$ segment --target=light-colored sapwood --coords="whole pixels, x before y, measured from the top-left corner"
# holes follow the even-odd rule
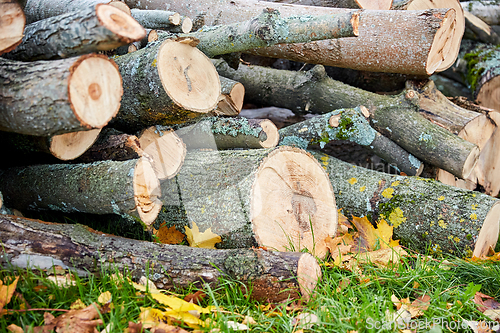
[[[23,32],[25,25],[25,18],[22,7],[14,0],[0,0],[0,55],[14,49],[21,41],[23,37]]]

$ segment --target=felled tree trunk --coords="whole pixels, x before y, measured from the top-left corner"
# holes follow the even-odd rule
[[[27,0],[24,8],[24,12],[26,16],[26,23],[28,24],[51,17],[60,15],[68,12],[81,10],[83,8],[94,6],[102,3],[111,5],[125,12],[130,16],[130,10],[126,4],[120,1],[98,0],[59,0],[55,1],[47,0]]]
[[[28,266],[51,270],[55,264],[70,269],[80,275],[100,274],[104,268],[130,273],[136,280],[145,275],[160,289],[187,288],[193,286],[202,287],[205,282],[215,287],[220,283],[219,278],[224,277],[240,281],[243,286],[251,286],[251,298],[260,301],[277,302],[301,297],[307,301],[312,295],[315,287],[321,278],[321,270],[319,264],[311,254],[295,252],[275,252],[259,249],[214,250],[162,244],[135,240],[104,234],[79,225],[57,224],[3,215],[0,219],[0,243],[4,252],[0,259],[0,265]],[[241,291],[247,294],[250,289],[243,287]]]
[[[354,109],[343,109],[337,110],[282,128],[279,132],[281,145],[296,145],[303,149],[307,149],[310,144],[319,143],[322,149],[325,144],[332,140],[347,140],[363,146],[371,150],[401,172],[411,176],[418,175],[423,171],[423,163],[390,140],[373,129],[365,117],[369,117],[369,112],[365,107],[361,106]]]
[[[95,143],[80,156],[77,161],[81,163],[89,163],[106,160],[121,161],[132,159],[136,159],[142,157],[144,153],[140,146],[139,142],[136,136],[123,133],[111,128],[104,128],[101,132]]]
[[[500,25],[500,8],[497,1],[491,0],[493,1],[470,1],[460,2],[464,10],[469,12],[478,17],[485,22],[490,25]]]
[[[420,108],[420,112],[424,117],[464,139],[477,145],[480,150],[478,161],[471,175],[466,179],[473,183],[478,183],[485,189],[485,193],[494,196],[498,195],[500,188],[500,171],[497,167],[500,162],[500,154],[497,153],[500,146],[500,132],[497,127],[500,122],[500,113],[492,110],[485,109],[480,112],[469,111],[456,105],[450,101],[441,93],[436,88],[433,82],[431,81],[421,83],[408,81],[408,88],[416,92],[419,99]],[[441,171],[437,173],[437,179],[449,185],[456,185],[456,180],[445,172]]]
[[[163,10],[152,10],[132,9],[131,12],[132,17],[138,21],[143,27],[150,29],[155,29],[166,30],[170,32],[185,33],[189,33],[192,28],[192,23],[191,19],[186,17],[182,17],[179,13]]]
[[[272,121],[265,119],[227,118],[210,117],[202,120],[192,125],[180,128],[176,132],[183,140],[186,144],[187,148],[191,150],[198,149],[211,149],[215,150],[236,149],[249,149],[272,148],[277,146],[279,139],[278,130]]]
[[[465,12],[466,30],[464,36],[469,39],[473,39],[485,43],[500,44],[500,38],[498,34],[486,23],[480,19],[476,16],[466,11]]]
[[[323,66],[316,66],[308,72],[298,72],[272,69],[256,66],[248,66],[240,65],[237,71],[228,67],[225,63],[219,62],[216,67],[220,74],[240,82],[245,86],[248,102],[258,101],[260,104],[284,107],[297,112],[325,113],[336,109],[357,107],[362,104],[369,109],[371,125],[379,132],[419,159],[446,170],[456,175],[461,175],[466,178],[472,171],[479,154],[477,146],[454,135],[442,128],[431,123],[415,111],[418,110],[418,99],[414,91],[409,89],[396,96],[384,96],[364,91],[333,80],[326,75]]]
[[[269,2],[285,3],[289,3],[297,5],[310,6],[335,7],[333,8],[355,8],[377,10],[386,10],[390,9],[392,4],[392,0],[272,0]]]
[[[186,147],[181,138],[170,128],[165,128],[161,126],[152,126],[142,131],[139,135],[139,139],[140,146],[148,157],[151,158],[153,167],[157,175],[160,180],[169,179],[175,176],[179,171],[184,162],[186,151]]]
[[[119,113],[113,121],[113,126],[128,131],[133,131],[156,125],[167,125],[183,123],[194,118],[202,117],[216,108],[221,91],[220,83],[217,72],[209,59],[201,52],[194,47],[181,41],[165,40],[165,41],[115,59],[123,79],[124,93]]]
[[[364,11],[360,13],[360,28],[358,38],[343,38],[303,44],[295,44],[279,45],[252,51],[252,53],[273,57],[340,67],[345,67],[369,71],[429,75],[446,63],[452,64],[457,56],[463,31],[455,33],[455,12],[441,9],[433,9],[419,12],[397,11]],[[328,15],[348,11],[349,9],[330,8],[272,3],[263,1],[231,0],[207,2],[189,1],[189,7],[185,1],[169,1],[170,9],[192,17],[201,16],[205,25],[229,24],[248,20],[256,16],[265,8],[278,9],[282,17],[306,15]],[[156,0],[127,0],[127,4],[144,8],[162,8],[163,2]]]
[[[220,76],[221,88],[221,98],[218,103],[216,113],[221,115],[232,116],[238,115],[240,113],[243,106],[245,90],[244,86],[240,83],[236,81]]]
[[[104,127],[110,120],[117,113],[122,95],[122,83],[120,75],[114,61],[102,56],[93,54],[75,58],[48,62],[44,61],[27,63],[8,60],[0,58],[0,96],[2,100],[0,104],[0,130],[30,135],[47,136]]]
[[[0,55],[15,49],[18,44],[21,43],[23,36],[23,32],[25,25],[25,18],[22,7],[14,0],[0,0]]]
[[[218,151],[198,151],[188,152],[183,167],[174,180],[162,182],[164,208],[157,218],[161,221],[166,221],[168,227],[175,226],[178,231],[185,232],[185,226],[203,232],[210,231],[222,239],[215,246],[219,248],[244,248],[262,246],[280,251],[307,248],[316,256],[325,257],[327,250],[324,240],[328,235],[335,235],[337,227],[337,210],[328,177],[315,159],[301,149],[288,147],[282,147],[275,149],[265,149]]]
[[[5,201],[11,207],[21,210],[59,210],[65,212],[83,212],[97,214],[124,214],[138,217],[144,224],[149,225],[154,221],[161,207],[159,182],[149,161],[142,158],[128,161],[105,161],[86,164],[38,165],[3,170],[0,174],[0,189],[4,196]]]
[[[226,25],[219,25],[181,36],[197,38],[200,42],[197,47],[209,57],[235,52],[240,52],[255,48],[259,48],[282,43],[301,43],[310,41],[346,37],[354,37],[358,35],[359,13],[352,11],[340,12],[332,15],[292,17],[282,17],[278,10],[266,7],[259,15],[248,20]]]
[[[344,213],[359,216],[368,216],[373,222],[384,218],[393,228],[394,239],[400,239],[412,249],[424,253],[451,253],[455,255],[465,257],[486,255],[491,247],[495,247],[499,236],[500,214],[500,201],[487,195],[441,184],[433,180],[411,177],[395,176],[351,165],[324,154],[314,154],[328,171],[334,190],[338,207],[344,209]]]
[[[14,133],[4,132],[0,132],[0,137],[5,150],[9,152],[10,159],[15,159],[19,154],[28,156],[34,153],[43,153],[50,154],[60,160],[72,160],[77,158],[85,152],[95,141],[100,133],[101,129],[93,129],[93,130],[74,132],[49,136],[37,136],[25,135]],[[29,163],[32,164],[32,158]]]
[[[103,4],[98,5],[67,13],[35,22],[26,26],[22,43],[14,50],[3,56],[9,59],[24,61],[56,59],[76,56],[99,51],[111,50],[123,45],[142,39],[146,35],[146,31],[132,18],[122,11],[112,6]]]

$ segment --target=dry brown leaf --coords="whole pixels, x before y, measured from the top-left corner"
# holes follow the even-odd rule
[[[475,293],[473,301],[478,305],[478,310],[482,312],[484,312],[489,309],[490,310],[499,309],[500,307],[500,303],[498,302],[492,297],[479,292]]]
[[[19,277],[16,277],[14,281],[9,285],[4,285],[3,281],[1,279],[0,282],[0,317],[3,313],[3,309],[10,301],[15,291]]]
[[[191,247],[197,247],[202,248],[215,249],[215,244],[222,241],[220,236],[212,232],[210,228],[200,233],[199,228],[193,220],[192,224],[192,228],[185,226],[185,228],[187,239]]]
[[[100,312],[100,306],[94,303],[83,309],[79,310],[71,310],[57,317],[55,317],[51,314],[47,312],[44,315],[44,319],[45,325],[36,327],[34,328],[34,332],[49,332],[54,331],[58,333],[94,333],[97,326],[104,324],[101,319],[94,319],[99,318]]]
[[[392,295],[391,300],[396,307],[400,316],[404,311],[410,314],[412,319],[413,318],[419,317],[423,315],[423,311],[427,310],[429,306],[431,298],[427,295],[422,296],[415,299],[411,304],[409,298],[399,299],[394,295]]]
[[[373,264],[380,267],[384,267],[389,265],[391,263],[400,263],[401,257],[408,256],[407,252],[399,246],[395,246],[397,247],[380,249],[375,251],[359,253],[356,258],[360,264]]]
[[[161,243],[166,244],[174,244],[172,245],[180,244],[184,240],[185,236],[182,232],[178,231],[174,225],[169,228],[166,227],[166,222],[163,222],[160,226],[155,235]]]
[[[14,324],[10,324],[12,325],[7,326],[7,328],[10,332],[15,333],[24,333],[24,330],[20,327]]]
[[[206,296],[206,295],[203,291],[199,290],[193,294],[189,294],[183,299],[187,302],[189,302],[199,304]]]
[[[77,285],[76,284],[76,282],[74,278],[71,274],[67,273],[68,274],[62,275],[48,276],[47,279],[50,280],[60,288],[66,288]]]

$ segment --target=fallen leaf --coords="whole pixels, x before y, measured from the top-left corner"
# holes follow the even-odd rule
[[[353,216],[353,223],[358,231],[359,235],[357,242],[357,252],[369,251],[388,248],[399,245],[399,241],[392,240],[393,230],[394,227],[388,225],[386,221],[382,219],[378,223],[375,229],[366,216],[362,218]]]
[[[226,323],[227,327],[231,329],[236,331],[249,330],[249,328],[247,325],[232,321],[227,321]]]
[[[78,310],[83,309],[87,307],[87,305],[85,305],[81,299],[79,299],[75,301],[70,305],[70,309],[73,310]]]
[[[184,240],[185,236],[182,232],[178,231],[174,225],[169,228],[166,227],[166,222],[163,222],[160,226],[158,230],[154,233],[156,237],[157,237],[159,242],[166,244],[174,244],[172,245],[180,244]]]
[[[402,257],[408,256],[407,252],[399,246],[395,246],[397,247],[380,249],[375,251],[359,253],[356,258],[360,264],[373,264],[380,267],[384,267],[389,265],[391,263],[399,263]]]
[[[430,300],[431,300],[430,296],[426,295],[419,297],[410,303],[409,298],[399,299],[393,294],[391,297],[391,300],[396,307],[397,311],[396,315],[406,319],[410,314],[410,319],[422,316],[424,314],[423,311],[427,310],[430,304]]]
[[[141,327],[149,329],[150,328],[155,327],[161,322],[164,317],[164,315],[162,311],[154,308],[149,307],[147,308],[140,308],[141,312],[139,315],[139,322],[142,326]]]
[[[15,280],[9,285],[4,285],[3,281],[1,279],[0,282],[0,317],[3,313],[3,309],[10,301],[15,291],[19,277],[19,276],[15,278]]]
[[[254,319],[253,317],[249,316],[245,316],[244,320],[242,322],[243,324],[248,325],[256,325],[257,323]]]
[[[10,332],[15,333],[24,333],[24,330],[20,327],[14,324],[10,324],[12,325],[7,326],[7,328]]]
[[[489,309],[487,310],[485,310],[483,314],[489,318],[496,321],[500,322],[500,309],[494,309],[496,310]]]
[[[154,292],[159,292],[155,284],[145,276],[141,276],[141,277],[139,280],[139,284],[140,284],[145,287],[150,291],[148,292],[156,293]]]
[[[110,303],[112,299],[112,295],[111,295],[110,291],[106,291],[106,292],[101,293],[98,298],[98,302],[101,304],[103,304]]]
[[[478,310],[482,312],[484,312],[489,309],[491,310],[500,308],[500,303],[495,300],[494,299],[494,298],[488,295],[486,295],[480,292],[476,292],[473,300],[478,306]]]
[[[319,322],[319,318],[315,314],[304,312],[303,312],[291,319],[291,325],[299,327],[303,329],[309,329],[315,324]]]
[[[76,282],[71,274],[67,273],[69,274],[63,275],[48,276],[47,279],[51,281],[55,284],[60,288],[66,288],[77,285],[76,284]]]
[[[202,248],[215,249],[215,244],[222,241],[220,236],[213,233],[209,227],[206,231],[200,233],[199,228],[193,220],[192,224],[192,228],[185,226],[185,230],[188,242],[191,247],[197,247]]]
[[[189,294],[186,296],[185,296],[184,300],[187,302],[199,304],[206,296],[206,295],[203,291],[199,290],[193,294]]]
[[[34,332],[49,332],[54,331],[58,333],[95,333],[96,327],[103,324],[102,319],[94,319],[100,317],[100,306],[94,303],[83,309],[79,310],[71,310],[57,317],[55,317],[51,314],[47,312],[44,315],[44,321],[45,325],[32,328]]]

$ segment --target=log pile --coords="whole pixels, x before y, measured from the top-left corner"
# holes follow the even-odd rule
[[[494,24],[472,5],[461,7],[459,0],[329,1],[310,0],[288,1],[224,0],[217,1],[101,0],[24,1],[0,0],[0,136],[11,157],[0,165],[0,211],[7,215],[13,208],[29,214],[49,210],[85,216],[115,214],[152,232],[154,228],[182,235],[192,247],[141,242],[104,234],[75,225],[61,225],[5,215],[0,216],[0,243],[6,253],[0,264],[37,265],[52,262],[80,273],[101,271],[92,264],[96,260],[138,274],[150,266],[150,279],[160,288],[185,287],[192,283],[216,283],[224,275],[253,286],[252,298],[279,301],[288,298],[309,298],[322,275],[315,257],[326,258],[328,251],[325,240],[336,235],[338,222],[337,207],[357,216],[368,216],[374,223],[385,218],[394,228],[394,235],[416,251],[482,256],[495,247],[500,231],[500,204],[496,197],[500,191],[499,140],[498,43]],[[239,117],[243,107],[284,107],[294,115],[282,129],[269,119]],[[360,151],[372,160],[382,159],[397,175],[368,170],[317,152],[335,153],[335,147],[353,162]],[[448,80],[462,76],[454,91],[469,89],[477,105],[460,97],[451,101],[438,90],[444,75]],[[360,81],[358,87],[341,82],[341,71],[350,70]],[[33,246],[41,240],[50,246]]]

